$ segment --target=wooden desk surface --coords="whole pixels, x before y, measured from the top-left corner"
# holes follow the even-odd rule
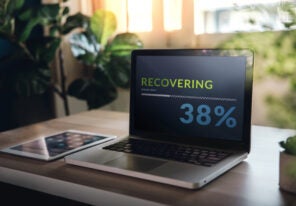
[[[270,127],[252,126],[252,149],[248,159],[220,177],[201,189],[193,191],[166,185],[108,173],[65,164],[63,160],[54,161],[49,163],[0,153],[0,181],[48,193],[83,202],[96,205],[185,205],[257,205],[296,205],[296,196],[279,190],[278,184],[279,150],[278,142],[296,133],[294,130],[272,128]],[[5,132],[0,133],[0,149],[18,143],[63,130],[72,129],[117,135],[122,138],[128,134],[128,114],[124,113],[96,110],[67,117],[53,120]]]

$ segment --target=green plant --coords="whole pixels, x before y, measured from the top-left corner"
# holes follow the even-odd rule
[[[82,32],[73,34],[70,40],[72,53],[74,57],[78,60],[85,66],[84,70],[85,72],[83,77],[75,80],[71,83],[68,90],[69,94],[79,99],[86,100],[89,109],[100,107],[114,100],[117,96],[117,87],[128,88],[130,84],[130,55],[132,50],[142,48],[143,44],[139,38],[134,33],[125,33],[117,34],[113,39],[109,38],[114,34],[117,26],[115,16],[112,12],[98,9],[85,25]]]
[[[0,58],[1,67],[0,74],[0,91],[4,91],[8,93],[20,96],[30,96],[42,94],[51,89],[57,93],[61,97],[64,102],[66,116],[69,114],[69,109],[67,99],[66,79],[64,71],[62,53],[60,46],[64,35],[68,34],[72,30],[78,27],[83,27],[88,18],[78,13],[69,17],[69,8],[63,5],[64,0],[58,3],[45,5],[38,3],[31,5],[26,5],[26,1],[22,0],[3,0],[0,4],[0,40],[5,41],[12,50]],[[61,81],[59,85],[55,85],[53,81],[50,66],[50,65],[59,49],[59,60]],[[63,25],[62,19],[67,17],[66,21]],[[46,35],[43,28],[47,28],[48,32]]]
[[[276,51],[276,56],[266,56],[266,60],[268,57],[272,62],[267,68],[268,73],[276,77],[289,81],[289,91],[281,97],[275,97],[271,94],[267,96],[266,101],[268,105],[269,110],[268,114],[270,119],[279,127],[283,127],[296,128],[296,100],[295,96],[296,88],[296,62],[295,58],[296,52],[296,32],[292,29],[296,24],[296,6],[295,2],[281,2],[283,3],[272,5],[274,12],[270,14],[277,17],[282,23],[287,30],[279,33],[276,37],[277,37],[272,43],[273,50]],[[266,8],[262,8],[261,11],[266,12]],[[270,29],[273,30],[272,26]],[[273,112],[278,111],[280,112]]]
[[[6,40],[12,49],[11,52],[0,59],[3,66],[1,70],[0,83],[1,81],[0,88],[18,95],[31,96],[31,95],[44,93],[49,87],[51,79],[49,64],[53,59],[56,51],[60,43],[60,39],[52,37],[47,37],[42,34],[40,25],[44,26],[49,25],[54,21],[59,11],[59,7],[55,5],[41,5],[31,8],[25,6],[25,0],[7,0],[2,2],[0,13],[1,18],[0,27],[0,36],[2,40]],[[41,35],[33,34],[35,32]]]
[[[296,16],[295,3],[283,3],[279,4],[275,4],[267,6],[253,6],[247,9],[253,12],[258,11],[256,12],[267,14],[272,18],[280,19],[280,15],[287,17],[283,19],[282,23],[287,30],[279,31],[273,31],[273,25],[264,24],[261,18],[250,18],[250,23],[260,25],[269,31],[252,33],[238,33],[225,42],[220,45],[222,47],[252,48],[255,52],[255,65],[254,72],[256,80],[272,76],[274,80],[283,80],[288,82],[289,90],[279,97],[274,95],[273,91],[266,95],[265,100],[268,109],[267,113],[269,122],[277,127],[296,128],[296,71],[296,31],[290,28],[296,25]]]
[[[286,152],[288,154],[292,155],[296,155],[296,135],[294,136],[288,137],[286,141],[282,141],[279,143],[282,148],[286,150],[283,151]]]

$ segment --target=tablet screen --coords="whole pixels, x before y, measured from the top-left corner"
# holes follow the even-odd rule
[[[91,133],[78,132],[74,131],[67,131],[42,138],[35,139],[35,140],[24,143],[8,148],[11,152],[17,154],[21,155],[28,156],[27,154],[32,154],[31,157],[36,157],[40,159],[54,159],[54,157],[60,157],[64,155],[83,148],[97,144],[110,140],[110,137]]]

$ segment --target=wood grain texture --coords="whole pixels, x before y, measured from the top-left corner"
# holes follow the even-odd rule
[[[296,205],[296,196],[279,190],[278,184],[279,150],[278,142],[296,133],[294,130],[279,129],[270,127],[252,126],[252,148],[248,159],[237,166],[200,190],[189,190],[133,178],[65,164],[63,160],[48,162],[44,162],[36,160],[0,153],[0,167],[29,173],[35,175],[47,177],[97,189],[111,192],[115,194],[119,194],[129,197],[137,198],[167,205],[230,205]],[[71,129],[116,135],[121,138],[128,135],[128,113],[122,113],[98,110],[93,110],[68,117],[60,118],[1,133],[0,134],[0,148],[2,148],[38,137],[48,135],[55,132]],[[0,181],[3,181],[4,174],[0,174]]]

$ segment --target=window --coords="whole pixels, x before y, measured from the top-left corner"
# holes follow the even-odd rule
[[[165,31],[171,31],[178,30],[182,29],[182,12],[183,4],[182,0],[164,0],[163,3],[164,23],[164,27]]]
[[[182,20],[183,0],[164,0],[160,1],[150,0],[106,0],[102,1],[92,0],[92,6],[95,10],[101,8],[103,8],[114,12],[117,18],[118,28],[118,32],[150,32],[155,29],[155,24],[159,24],[158,21],[161,21],[162,29],[169,32],[183,29],[182,28]],[[157,18],[158,23],[154,22]],[[84,4],[83,7],[87,7]]]
[[[194,15],[195,29],[194,27],[195,34],[212,33],[228,33],[240,31],[262,31],[267,29],[280,30],[285,29],[285,27],[282,22],[289,21],[289,14],[281,9],[284,2],[288,2],[290,1],[268,0],[222,0],[218,1],[214,0],[194,0]]]
[[[140,0],[142,1],[136,0],[127,0],[127,10],[128,20],[127,18],[128,24],[127,22],[128,27],[128,31],[133,32],[147,32],[152,31],[152,1],[150,0]]]

